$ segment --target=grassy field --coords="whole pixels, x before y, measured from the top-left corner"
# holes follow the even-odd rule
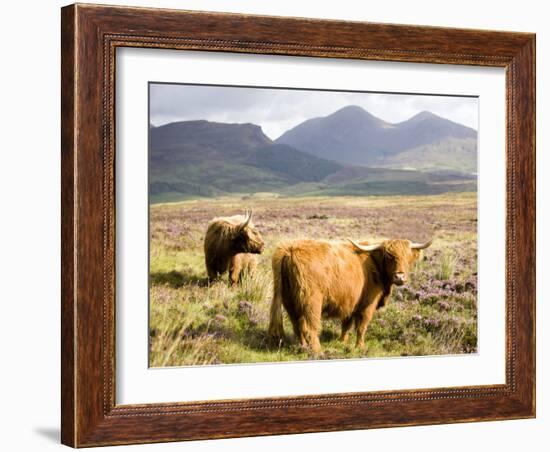
[[[424,196],[352,197],[321,197],[281,198],[266,193],[253,196],[194,200],[170,204],[151,205],[150,294],[150,365],[154,367],[189,365],[266,362],[313,359],[293,341],[292,330],[285,313],[285,330],[289,339],[278,347],[270,346],[266,333],[272,289],[270,259],[273,250],[280,241],[293,238],[358,239],[406,238],[420,242],[435,235],[435,241],[410,276],[410,284],[394,290],[392,303],[377,312],[367,331],[365,349],[361,351],[339,343],[340,321],[324,319],[321,339],[322,359],[429,355],[471,353],[477,350],[477,205],[475,192]],[[242,213],[246,207],[253,209],[255,225],[262,234],[267,246],[260,258],[259,270],[255,276],[246,278],[240,286],[230,287],[225,279],[211,285],[207,284],[202,247],[207,222],[214,217]]]

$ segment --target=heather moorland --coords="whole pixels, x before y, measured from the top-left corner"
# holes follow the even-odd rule
[[[296,360],[460,354],[477,352],[477,203],[476,192],[410,196],[315,196],[287,197],[261,192],[250,196],[232,196],[150,205],[150,365],[154,367],[189,365],[270,362]],[[314,357],[295,342],[290,324],[285,314],[286,340],[277,346],[270,344],[267,335],[272,288],[270,257],[275,247],[283,240],[306,237],[332,240],[363,239],[374,241],[390,238],[405,238],[419,242],[434,237],[434,242],[414,268],[408,284],[394,290],[391,302],[376,313],[367,331],[365,348],[360,350],[339,341],[340,321],[324,318],[321,336],[322,355]],[[240,285],[230,286],[226,277],[209,285],[207,280],[204,260],[203,243],[206,226],[212,218],[242,213],[246,209],[252,209],[255,223],[266,243],[256,274],[245,278]]]

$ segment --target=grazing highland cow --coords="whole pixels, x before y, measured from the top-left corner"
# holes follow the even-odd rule
[[[244,215],[214,218],[208,225],[204,242],[205,262],[209,280],[213,281],[228,271],[230,284],[236,284],[245,272],[251,273],[255,271],[257,263],[255,254],[259,254],[263,251],[264,243],[260,234],[254,227],[251,221],[252,212],[248,212]]]
[[[431,241],[421,244],[411,242],[407,240],[388,240],[378,244],[369,245],[365,242],[335,242],[311,240],[294,240],[279,245],[275,251],[272,260],[274,286],[269,333],[274,338],[280,341],[284,336],[281,304],[285,307],[297,338],[303,347],[308,347],[315,353],[319,353],[321,348],[319,340],[322,314],[340,318],[342,323],[341,341],[347,342],[349,330],[354,323],[357,335],[356,346],[363,347],[365,332],[376,309],[387,302],[393,285],[403,285],[413,264],[421,256],[421,250],[430,246]]]

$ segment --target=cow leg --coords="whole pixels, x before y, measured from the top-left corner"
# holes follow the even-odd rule
[[[229,281],[232,286],[237,284],[240,280],[242,267],[241,260],[239,255],[235,255],[230,259],[229,264]]]
[[[205,259],[205,263],[208,279],[211,282],[215,279],[217,275],[213,265],[209,262],[208,258]]]
[[[207,260],[206,267],[208,278],[210,283],[212,283],[219,279],[226,271],[228,267],[228,263],[223,261],[217,260],[212,260],[214,261]]]
[[[312,330],[310,337],[310,346],[313,353],[313,354],[317,355],[321,353],[321,346],[319,338],[319,332],[313,331]]]
[[[307,349],[309,346],[309,338],[310,334],[308,324],[305,318],[301,316],[298,320],[298,339],[302,348]]]
[[[219,273],[214,269],[212,268],[208,268],[207,270],[208,278],[209,282],[213,282],[219,277]]]
[[[229,281],[232,286],[237,284],[239,282],[240,278],[240,269],[235,267],[231,268],[230,267],[229,276]]]
[[[250,256],[247,263],[246,270],[248,274],[248,275],[253,276],[256,274],[257,268],[257,263],[256,256],[252,255],[248,255]]]
[[[348,341],[349,337],[349,330],[350,330],[353,323],[353,316],[348,317],[342,320],[342,329],[340,339],[345,345]]]
[[[370,303],[364,311],[360,312],[356,321],[357,334],[356,345],[357,348],[364,348],[364,339],[367,328],[371,320],[376,309],[378,303]]]
[[[294,334],[297,340],[301,342],[301,332],[298,319],[294,316],[291,314],[289,314],[289,318],[291,322],[293,329]],[[288,313],[288,309],[287,307],[287,311]]]
[[[318,334],[312,326],[310,320],[303,316],[298,319],[298,331],[299,329],[298,337],[301,346],[305,349],[309,349],[315,354],[320,353],[320,344]]]
[[[316,355],[320,353],[321,349],[319,338],[321,326],[322,297],[311,297],[306,310],[300,315],[298,319],[299,339],[302,346],[310,349]]]

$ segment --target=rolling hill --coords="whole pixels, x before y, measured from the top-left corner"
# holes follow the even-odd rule
[[[282,137],[274,142],[263,133],[260,127],[254,124],[233,124],[210,122],[205,120],[176,122],[156,127],[150,126],[149,175],[150,198],[153,203],[179,200],[197,197],[212,197],[230,193],[247,194],[261,192],[275,192],[288,195],[424,194],[475,190],[476,178],[462,173],[471,172],[469,148],[463,148],[463,140],[470,140],[468,147],[475,146],[476,139],[460,136],[469,133],[444,118],[416,117],[402,124],[402,130],[410,129],[408,135],[404,132],[388,136],[386,131],[399,126],[386,123],[358,107],[349,107],[335,113],[328,125],[325,118],[319,118],[302,123],[309,133],[298,133],[300,126],[291,130],[291,137],[309,137],[309,143],[319,139],[319,135],[327,136],[325,147],[303,149],[307,140],[297,141],[296,146],[283,142]],[[344,144],[366,139],[366,123],[372,132],[369,143],[377,145],[362,153],[358,145],[352,150]],[[436,133],[428,128],[424,120],[437,121],[453,133]],[[454,134],[451,149],[440,146],[437,141]],[[410,170],[411,159],[420,167],[431,172]],[[379,162],[375,167],[367,167],[354,161]],[[374,148],[385,148],[385,153],[375,153]],[[328,135],[322,129],[329,125],[332,132]],[[415,146],[407,148],[404,144],[407,140]],[[453,160],[448,157],[454,152],[457,157]]]
[[[182,196],[215,196],[228,192],[245,193],[263,191],[278,191],[295,183],[319,181],[342,168],[340,164],[316,157],[285,145],[273,143],[261,130],[259,126],[251,124],[229,124],[204,121],[189,121],[168,124],[150,129],[149,185],[152,200],[176,199]]]

